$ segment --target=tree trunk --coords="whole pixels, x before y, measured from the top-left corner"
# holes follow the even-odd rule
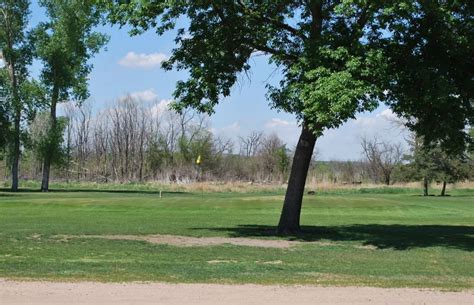
[[[278,234],[287,235],[296,234],[300,232],[300,217],[302,202],[307,175],[313,152],[316,140],[316,136],[311,132],[305,124],[303,124],[302,132],[299,139],[295,152],[284,203],[277,231]]]
[[[18,90],[18,82],[16,73],[16,68],[14,60],[11,57],[10,60],[7,64],[8,64],[8,69],[9,75],[11,82],[13,99],[14,119],[14,132],[13,155],[12,166],[11,170],[12,176],[12,184],[11,191],[18,191],[18,185],[20,150],[20,135],[21,113],[21,103]],[[11,50],[13,47],[9,41],[8,45]]]
[[[443,182],[441,193],[441,196],[445,196],[446,187],[447,183],[448,182],[444,181]]]
[[[41,190],[43,192],[48,192],[49,190],[49,183],[50,169],[51,161],[49,157],[47,156],[46,156],[43,163],[43,166]]]
[[[13,152],[13,156],[11,172],[12,176],[12,182],[11,191],[18,191],[19,179],[19,170],[20,148],[20,129],[21,115],[21,111],[17,105],[14,121],[14,135]]]
[[[54,148],[50,148],[48,153],[45,154],[43,165],[43,172],[41,188],[41,192],[49,192],[49,185],[50,171],[52,160],[52,153]],[[50,114],[51,124],[51,132],[55,132],[57,120],[56,117],[56,107],[59,96],[59,89],[54,85],[52,94],[51,105],[51,110]]]
[[[423,184],[424,193],[423,194],[424,196],[428,196],[429,195],[428,192],[428,185],[429,185],[427,177],[424,177]]]

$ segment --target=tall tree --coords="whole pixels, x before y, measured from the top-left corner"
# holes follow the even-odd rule
[[[382,39],[388,60],[387,102],[396,113],[408,121],[408,127],[424,140],[424,146],[441,145],[444,151],[455,156],[463,153],[467,144],[473,140],[467,133],[466,126],[474,124],[474,109],[473,105],[474,83],[472,72],[474,68],[474,2],[469,0],[458,0],[436,1],[420,0],[418,1],[401,1],[390,10],[386,10],[380,19],[381,25],[389,35]]]
[[[178,111],[191,106],[203,112],[212,113],[222,96],[228,96],[240,73],[250,70],[250,58],[257,51],[267,54],[270,61],[280,68],[284,77],[278,87],[268,86],[268,95],[273,108],[297,115],[301,128],[301,133],[296,149],[278,230],[282,234],[292,234],[300,231],[300,216],[302,200],[308,170],[316,140],[326,129],[335,128],[354,116],[359,111],[374,110],[383,91],[371,83],[384,68],[384,61],[379,50],[371,48],[367,42],[365,29],[371,24],[375,14],[380,10],[378,1],[227,1],[158,1],[148,2],[131,0],[119,4],[109,1],[112,20],[123,24],[128,23],[134,27],[134,35],[153,27],[161,34],[176,27],[178,18],[185,15],[189,22],[189,26],[177,30],[177,47],[168,61],[163,64],[165,69],[189,70],[190,79],[178,82],[174,94],[176,101],[174,106]]]
[[[11,167],[12,183],[11,187],[13,191],[18,191],[18,182],[21,139],[21,125],[22,113],[25,107],[25,102],[22,98],[21,89],[23,82],[27,80],[28,72],[27,67],[31,61],[31,50],[27,40],[26,29],[28,23],[29,9],[29,0],[0,0],[0,47],[5,63],[5,68],[7,69],[8,81],[4,83],[4,88],[7,89],[8,94],[12,111],[13,125],[13,142],[11,148],[12,162]]]
[[[93,66],[88,63],[89,59],[101,49],[107,41],[106,36],[93,30],[100,20],[101,13],[93,0],[43,0],[39,2],[46,10],[50,21],[41,23],[34,29],[34,39],[36,55],[45,64],[41,74],[42,81],[46,89],[49,101],[51,133],[52,138],[57,134],[57,116],[56,112],[57,104],[68,100],[74,100],[83,101],[88,97],[87,78]],[[50,147],[50,153],[44,153],[42,186],[41,191],[48,191],[51,162],[57,147]],[[59,141],[51,141],[52,144]]]

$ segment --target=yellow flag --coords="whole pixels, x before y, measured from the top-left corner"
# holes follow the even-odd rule
[[[201,164],[201,155],[198,155],[197,159],[196,160],[196,164],[199,165]]]

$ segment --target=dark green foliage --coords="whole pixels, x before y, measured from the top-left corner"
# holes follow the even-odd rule
[[[285,145],[281,145],[278,149],[276,153],[277,165],[278,169],[282,176],[284,176],[287,172],[289,168],[290,162],[290,158],[288,154],[288,150]]]
[[[28,23],[30,11],[29,10],[30,0],[0,0],[0,6],[2,13],[0,16],[0,49],[6,66],[2,68],[14,72],[16,80],[12,80],[12,75],[7,76],[10,78],[8,84],[10,91],[15,90],[13,87],[20,84],[28,75],[28,66],[32,60],[31,46],[28,40],[28,36],[26,30]],[[19,103],[21,101],[15,101],[13,96],[13,103]],[[16,108],[22,106],[14,104]]]
[[[418,136],[422,136],[426,145],[441,143],[445,152],[458,154],[463,152],[467,143],[473,140],[466,133],[465,126],[474,124],[474,110],[472,101],[474,92],[474,80],[472,76],[474,69],[474,18],[474,2],[469,0],[451,1],[396,1],[394,6],[385,10],[380,20],[388,35],[383,44],[389,61],[388,78],[388,103],[395,112],[409,121],[409,126]]]
[[[64,118],[59,118],[56,124],[53,126],[49,115],[46,111],[38,114],[30,126],[31,132],[31,140],[32,148],[35,153],[36,158],[39,160],[43,160],[46,156],[50,156],[53,164],[60,166],[64,164],[67,158],[66,152],[63,146],[64,139],[63,135],[68,121]]]
[[[374,2],[365,4],[358,1],[343,2],[329,1],[323,5],[316,1],[305,3],[298,1],[274,1],[252,2],[247,1],[225,2],[202,1],[180,2],[157,1],[150,3],[140,1],[114,2],[110,0],[111,19],[115,22],[132,25],[134,34],[154,27],[159,35],[175,27],[177,19],[185,15],[191,24],[186,28],[178,28],[176,40],[178,47],[174,49],[171,58],[163,64],[165,69],[187,70],[190,74],[189,80],[177,82],[175,94],[175,108],[180,110],[190,106],[202,111],[211,113],[222,96],[228,96],[240,73],[247,73],[250,69],[250,58],[254,52],[259,51],[269,55],[269,61],[277,65],[284,75],[280,87],[269,87],[269,97],[274,108],[292,113],[312,127],[314,133],[319,134],[326,128],[334,128],[354,116],[356,112],[375,109],[381,90],[375,86],[373,81],[383,69],[384,61],[381,50],[371,49],[365,42],[363,28],[371,22],[380,5]]]
[[[165,69],[188,70],[190,76],[188,80],[178,82],[175,93],[177,110],[190,106],[204,112],[212,112],[222,96],[228,96],[240,73],[249,73],[252,54],[257,51],[267,54],[270,62],[278,66],[283,76],[280,86],[269,86],[268,96],[276,109],[292,113],[319,135],[324,129],[337,127],[358,112],[374,109],[379,100],[386,101],[396,113],[408,119],[410,127],[426,140],[427,144],[440,141],[447,151],[462,151],[469,140],[464,130],[465,126],[473,123],[474,114],[472,106],[474,65],[472,59],[474,35],[472,18],[474,5],[472,1],[327,1],[158,1],[148,2],[132,0],[128,1],[101,1],[109,6],[111,21],[132,26],[132,35],[154,28],[158,34],[177,28],[176,41],[178,45],[173,51],[171,58],[163,64]],[[177,29],[178,20],[184,16],[189,22],[189,26]]]
[[[176,155],[177,160],[183,162],[184,164],[188,163],[194,163],[200,154],[201,158],[201,166],[205,166],[211,161],[212,157],[212,135],[209,131],[205,130],[201,130],[198,132],[194,133],[190,136],[182,135],[178,140],[178,145],[179,151]]]
[[[422,138],[416,136],[413,140],[409,141],[411,148],[411,153],[405,159],[410,163],[404,164],[401,168],[401,173],[406,181],[419,181],[423,180],[428,184],[434,181],[442,184],[454,183],[468,179],[472,175],[473,167],[466,152],[459,154],[454,154],[446,151],[442,145],[426,145]],[[428,195],[427,184],[425,186],[425,195]],[[441,194],[444,195],[444,189]]]
[[[106,44],[108,37],[92,30],[100,22],[101,14],[92,0],[83,1],[73,0],[64,1],[60,0],[43,0],[39,2],[46,10],[49,20],[38,25],[33,32],[33,40],[37,57],[43,62],[44,66],[41,76],[49,95],[53,96],[56,89],[58,98],[61,102],[69,99],[84,100],[89,96],[87,88],[87,77],[92,67],[87,61]]]
[[[165,150],[166,146],[164,140],[160,139],[157,141],[152,141],[149,146],[147,153],[147,160],[149,164],[151,170],[154,175],[156,175],[158,171],[162,170],[171,160],[171,154]]]

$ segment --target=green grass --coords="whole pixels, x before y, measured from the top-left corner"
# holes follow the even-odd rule
[[[228,283],[363,285],[389,287],[432,287],[446,289],[474,289],[474,192],[470,190],[453,190],[450,197],[421,197],[416,190],[403,189],[397,190],[378,189],[338,190],[305,197],[302,216],[305,233],[295,238],[303,241],[302,245],[287,249],[272,249],[227,245],[199,247],[180,247],[152,244],[140,241],[109,240],[82,238],[63,241],[55,235],[168,234],[195,236],[215,236],[284,239],[273,234],[281,208],[283,193],[240,194],[224,193],[201,194],[181,193],[165,193],[161,200],[154,189],[122,186],[126,191],[89,189],[77,190],[64,189],[48,193],[26,192],[17,193],[0,192],[0,277],[15,278],[35,278],[55,280],[150,281]],[[222,260],[217,264],[209,264],[210,260]],[[325,245],[308,242],[321,240]],[[278,264],[264,263],[282,261]]]

